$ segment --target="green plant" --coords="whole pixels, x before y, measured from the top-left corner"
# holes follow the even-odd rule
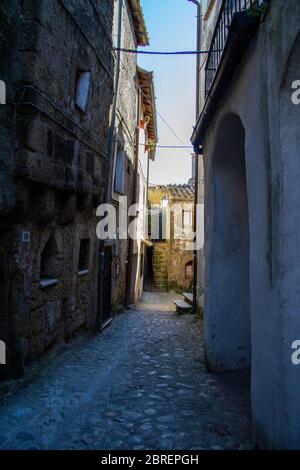
[[[146,145],[147,152],[148,151],[153,151],[155,148],[156,144],[154,140],[150,139],[149,139]]]

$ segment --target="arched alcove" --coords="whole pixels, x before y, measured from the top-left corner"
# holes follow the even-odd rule
[[[250,367],[251,343],[249,277],[249,229],[248,206],[245,159],[245,130],[239,117],[234,114],[228,114],[222,117],[218,128],[212,160],[209,200],[207,201],[206,210],[212,212],[211,221],[206,235],[207,249],[208,278],[206,284],[208,300],[205,315],[206,356],[208,367],[213,370],[232,370]]]

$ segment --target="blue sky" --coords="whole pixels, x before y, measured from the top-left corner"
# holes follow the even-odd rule
[[[138,60],[140,66],[150,71],[154,71],[155,89],[157,98],[156,103],[159,113],[164,117],[175,132],[189,146],[195,118],[195,56],[145,56],[139,55]],[[167,51],[184,50],[195,50],[196,42],[196,6],[186,0],[141,0],[144,14],[150,38],[150,45],[149,50]],[[155,163],[150,162],[150,183],[158,184],[173,183],[186,183],[191,175],[191,159],[189,155],[192,150],[181,150],[158,149]],[[159,145],[181,145],[176,138],[168,129],[158,115]]]

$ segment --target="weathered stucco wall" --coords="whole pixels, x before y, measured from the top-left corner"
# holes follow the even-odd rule
[[[258,33],[251,43],[223,99],[206,135],[204,149],[205,175],[205,238],[206,272],[205,335],[207,362],[212,370],[225,370],[243,366],[238,360],[246,342],[239,344],[241,331],[248,331],[251,342],[251,396],[255,442],[261,447],[299,449],[300,441],[300,429],[299,425],[300,407],[297,394],[300,378],[300,369],[291,362],[292,342],[300,337],[299,296],[298,282],[300,274],[300,225],[298,205],[299,197],[299,173],[298,156],[300,151],[299,108],[291,102],[292,81],[299,79],[300,50],[299,45],[300,4],[296,1],[271,2],[269,12]],[[227,163],[238,158],[236,140],[229,146],[230,132],[224,137],[222,149],[216,144],[224,131],[224,123],[233,118],[239,119],[244,129],[244,144],[246,184],[241,184],[244,192],[246,188],[249,216],[249,278],[244,263],[234,261],[234,256],[225,257],[226,249],[220,252],[220,246],[224,241],[224,231],[216,229],[223,226],[226,235],[229,223],[233,238],[226,241],[229,256],[231,243],[235,239],[235,252],[245,248],[242,237],[234,238],[236,226],[246,224],[240,219],[246,215],[246,207],[241,214],[233,209],[230,219],[222,219],[228,208],[241,201],[239,196],[224,197],[224,188],[232,192],[238,183],[233,177],[237,163]],[[241,315],[240,302],[246,302],[250,292],[250,329],[247,325],[247,315]],[[244,284],[238,288],[230,279],[237,274]]]

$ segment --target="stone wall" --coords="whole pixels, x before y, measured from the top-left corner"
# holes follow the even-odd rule
[[[186,241],[182,240],[178,240],[173,243],[171,243],[169,248],[168,267],[168,285],[170,290],[174,290],[178,292],[183,291],[187,291],[191,292],[193,283],[193,278],[187,275],[186,269],[186,265],[193,262],[193,253],[191,250],[187,250]]]
[[[4,78],[7,82],[10,104],[1,108],[0,137],[4,142],[0,158],[6,161],[5,179],[0,187],[1,205],[0,221],[2,229],[0,243],[1,254],[0,279],[6,288],[3,301],[4,309],[1,314],[1,339],[8,340],[8,371],[22,371],[24,362],[38,356],[55,342],[63,339],[67,340],[80,328],[94,328],[97,311],[97,267],[96,208],[102,200],[104,181],[106,177],[106,160],[109,114],[113,91],[113,58],[111,52],[112,37],[113,5],[111,1],[91,2],[87,0],[24,1],[1,2],[0,26],[9,36],[13,48],[6,52],[5,63],[1,62],[1,71],[5,70]],[[92,74],[87,113],[80,110],[75,103],[77,80],[79,71],[88,71]],[[79,261],[81,240],[89,240],[89,247],[86,251],[83,270],[79,270]],[[0,50],[5,49],[5,41],[0,34]]]
[[[167,240],[162,242],[154,241],[153,260],[153,270],[155,286],[160,289],[172,290],[177,292],[186,291],[191,291],[193,280],[193,276],[187,275],[186,266],[189,263],[193,263],[193,252],[190,248],[190,238],[192,231],[192,227],[182,227],[182,211],[184,209],[193,213],[194,207],[193,201],[187,199],[179,200],[173,199],[168,208],[168,213],[166,218],[167,222]],[[152,189],[150,198],[151,202],[158,201],[157,197],[162,198],[163,192]]]
[[[185,270],[186,264],[193,261],[193,252],[186,249],[186,241],[182,240],[178,240],[171,242],[154,242],[153,263],[153,270],[155,285],[158,288],[162,290],[172,290],[177,292],[186,291],[191,291],[193,281],[190,277],[186,277],[186,272]]]
[[[136,127],[137,123],[137,103],[138,95],[136,86],[137,72],[137,57],[133,54],[121,53],[121,62],[120,79],[117,106],[115,133],[114,160],[111,165],[110,184],[110,200],[115,206],[119,215],[119,202],[120,196],[127,196],[128,209],[132,203],[132,196],[134,172],[135,148]],[[114,275],[112,290],[113,302],[117,308],[121,307],[124,303],[126,280],[126,274],[128,263],[128,240],[118,239],[113,248],[114,258],[114,265],[113,269]],[[124,0],[123,4],[122,25],[122,48],[136,49],[137,43],[131,13],[128,2]],[[118,144],[122,146],[125,156],[125,176],[124,193],[121,195],[114,191],[115,159]],[[115,35],[117,34],[118,9],[118,1],[114,0],[115,8],[114,27]],[[117,39],[115,36],[115,44]]]

